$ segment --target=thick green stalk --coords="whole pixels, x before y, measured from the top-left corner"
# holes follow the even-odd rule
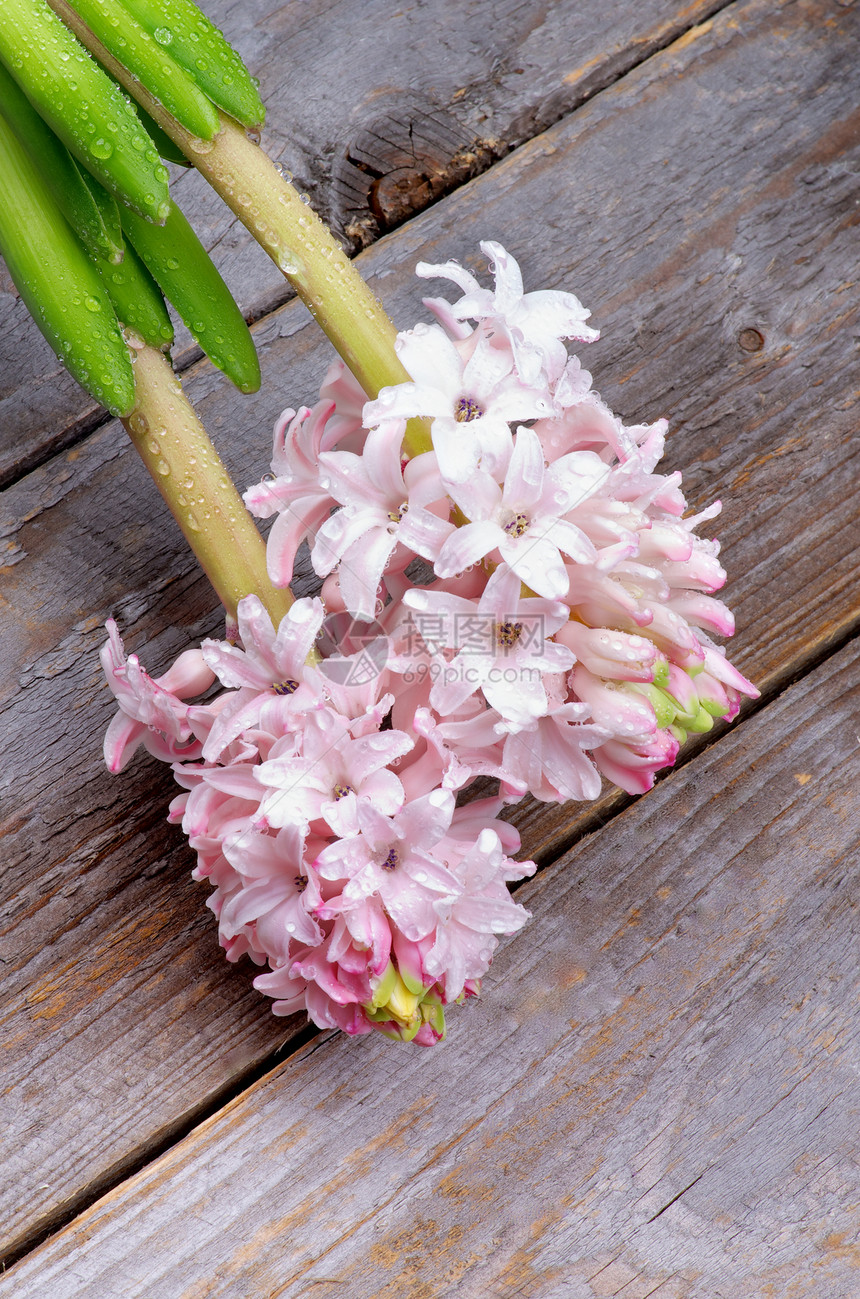
[[[182,390],[168,360],[156,347],[132,345],[136,400],[133,411],[121,421],[230,617],[235,618],[238,600],[254,592],[265,605],[276,627],[292,603],[291,592],[273,587],[266,570],[265,545],[205,431]]]
[[[369,397],[376,398],[381,388],[411,380],[394,349],[396,331],[387,314],[330,232],[266,155],[234,120],[221,113],[221,129],[212,141],[191,136],[103,45],[64,0],[47,0],[84,45],[128,91],[200,171],[289,280]],[[411,457],[431,448],[427,422],[412,419],[408,426],[403,449]]]
[[[234,121],[222,115],[222,129],[212,142],[181,138],[162,121],[162,125],[286,276],[367,394],[374,399],[382,388],[411,380],[394,349],[396,330],[386,312],[325,225],[263,152]],[[409,424],[403,446],[410,457],[432,448],[426,422],[414,419]]]

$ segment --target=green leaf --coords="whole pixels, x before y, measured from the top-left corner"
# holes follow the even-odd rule
[[[197,85],[195,80],[153,37],[118,0],[69,0],[70,4],[96,38],[159,102],[168,113],[194,136],[210,141],[221,127],[218,114],[207,96]]]
[[[100,258],[96,262],[120,324],[138,335],[149,345],[165,351],[173,341],[174,331],[162,294],[152,277],[131,246],[124,243],[124,255],[121,263],[117,265]]]
[[[256,85],[240,57],[231,47],[222,34],[190,0],[122,0],[123,5],[194,79],[196,83],[216,105],[247,127],[260,126],[265,118],[265,110]]]
[[[122,247],[118,215],[114,204],[115,224],[106,221],[103,208],[94,195],[79,165],[38,114],[4,65],[0,63],[0,109],[16,133],[70,224],[91,253],[115,260],[122,256]]]
[[[2,0],[0,19],[0,58],[32,105],[68,149],[108,191],[147,218],[154,221],[164,220],[169,202],[166,171],[131,105],[43,0]]]
[[[39,328],[60,359],[82,386],[114,415],[128,415],[134,404],[134,380],[130,356],[109,298],[97,270],[5,116],[0,114],[0,249],[13,280]]]
[[[171,204],[164,226],[154,226],[131,212],[123,211],[121,217],[125,233],[165,295],[174,306],[197,342],[214,363],[244,392],[258,391],[260,381],[259,361],[249,330],[231,294],[187,220],[175,203]]]

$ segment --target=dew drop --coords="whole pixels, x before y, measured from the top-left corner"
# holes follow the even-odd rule
[[[106,160],[111,157],[113,150],[113,145],[102,136],[90,143],[89,150],[93,157],[100,160]]]
[[[279,268],[285,274],[296,274],[299,270],[299,264],[297,259],[293,253],[289,250],[279,250],[277,254],[277,263]]]

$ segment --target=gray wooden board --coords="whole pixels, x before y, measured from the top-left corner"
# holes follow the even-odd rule
[[[501,237],[522,260],[528,285],[574,287],[594,308],[605,337],[588,355],[606,397],[629,419],[673,415],[670,461],[685,468],[689,495],[698,505],[725,491],[728,509],[720,527],[740,629],[734,653],[746,670],[771,687],[802,667],[856,622],[856,470],[852,224],[856,221],[857,146],[847,108],[858,39],[855,13],[820,2],[736,6],[696,35],[650,61],[555,128],[362,255],[361,264],[402,325],[413,320],[422,290],[410,278],[414,261],[458,256],[475,265],[478,238]],[[4,750],[16,756],[4,790],[4,848],[11,905],[4,943],[9,1089],[3,1101],[14,1142],[2,1208],[8,1243],[20,1240],[113,1178],[206,1105],[290,1033],[249,988],[250,974],[220,961],[200,888],[186,879],[189,857],[160,818],[171,788],[163,773],[144,761],[122,780],[110,781],[99,767],[100,736],[112,710],[95,661],[102,620],[112,610],[153,671],[217,624],[210,596],[117,426],[108,425],[3,494],[8,550],[2,588]],[[264,469],[260,446],[280,405],[308,400],[325,367],[325,353],[302,308],[293,302],[258,325],[265,384],[259,398],[240,400],[207,364],[195,368],[189,390],[241,483]],[[528,851],[548,850],[579,823],[575,809],[519,812]],[[760,328],[765,345],[752,354],[737,345],[744,328]]]
[[[586,1299],[607,1295],[691,1299],[854,1299],[860,1254],[860,1034],[857,1020],[858,910],[860,647],[855,641],[775,702],[526,885],[520,895],[534,913],[529,928],[502,948],[488,977],[485,999],[451,1015],[448,1041],[429,1052],[330,1034],[279,1066],[147,1169],[108,1195],[0,1280],[0,1297],[66,1299],[300,1299],[329,1293],[357,1299]]]
[[[261,0],[212,0],[202,6],[235,45],[260,83],[269,114],[263,140],[270,154],[290,170],[324,216],[334,217],[343,185],[334,185],[333,172],[345,159],[351,140],[370,129],[376,144],[364,164],[379,173],[404,171],[396,156],[414,134],[439,121],[435,134],[456,150],[483,139],[489,156],[503,153],[564,115],[571,107],[720,6],[715,0],[636,0],[603,0],[599,7],[539,0],[412,0],[395,8],[386,0],[298,0],[276,6]],[[0,483],[4,483],[78,437],[100,416],[90,398],[67,376],[36,329],[2,269],[0,276]],[[180,173],[173,191],[249,318],[255,318],[288,295],[284,278],[198,175]],[[174,355],[184,365],[200,350],[180,326]],[[372,130],[380,115],[389,119],[381,134],[394,139],[393,152]],[[420,186],[408,185],[407,208],[421,204]]]

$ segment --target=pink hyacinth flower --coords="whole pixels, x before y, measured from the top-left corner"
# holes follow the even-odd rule
[[[492,829],[483,829],[476,842],[450,870],[462,888],[457,894],[433,902],[437,918],[434,943],[423,960],[424,968],[429,975],[444,981],[446,1001],[455,1000],[462,993],[467,979],[479,979],[486,973],[501,934],[514,934],[524,925],[530,913],[512,900],[505,884],[503,850],[497,834]]]
[[[505,565],[494,571],[477,603],[436,590],[415,589],[404,596],[404,603],[415,611],[420,632],[422,615],[429,615],[440,623],[447,645],[458,651],[430,692],[431,705],[444,716],[458,708],[480,688],[486,700],[512,727],[529,726],[533,719],[546,713],[548,705],[542,674],[568,670],[574,661],[570,650],[548,639],[567,621],[569,612],[565,604],[541,598],[522,598],[520,577]]]
[[[108,684],[120,707],[108,728],[104,742],[105,763],[113,774],[123,769],[141,744],[153,755],[164,761],[198,756],[200,746],[194,743],[185,698],[203,694],[216,678],[198,649],[183,652],[166,674],[154,679],[142,668],[136,655],[125,656],[124,647],[115,620],[109,619],[106,625],[109,639],[102,649],[100,657]]]
[[[488,473],[503,475],[512,451],[510,423],[548,415],[554,407],[544,387],[527,387],[513,370],[513,356],[509,349],[495,346],[482,335],[472,341],[468,357],[437,327],[418,324],[414,329],[398,335],[396,351],[414,381],[382,389],[377,400],[365,406],[365,418],[370,426],[386,418],[429,417],[435,450],[446,455],[447,475],[453,481],[465,482],[480,463]]]
[[[350,721],[328,708],[321,708],[308,717],[303,730],[300,754],[278,757],[276,745],[270,758],[255,769],[257,778],[266,791],[261,803],[261,813],[270,826],[307,826],[322,819],[331,833],[341,838],[359,833],[358,810],[361,804],[371,805],[384,815],[393,816],[403,807],[405,796],[401,782],[389,766],[411,750],[415,742],[403,732],[389,729],[352,738]]]
[[[572,293],[552,290],[524,293],[522,278],[517,261],[496,241],[482,241],[479,246],[491,264],[495,280],[495,291],[482,288],[477,280],[456,263],[449,262],[443,265],[417,264],[416,273],[424,278],[437,276],[450,279],[463,289],[465,295],[450,307],[456,319],[492,322],[493,327],[505,333],[512,348],[518,373],[525,384],[534,385],[540,383],[541,371],[553,382],[561,376],[567,361],[567,351],[562,340],[593,341],[599,333],[584,323],[591,314]]]
[[[343,506],[320,526],[310,555],[317,574],[326,576],[338,565],[340,593],[349,612],[368,621],[375,615],[378,585],[398,543],[413,553],[431,559],[454,526],[447,521],[447,503],[443,518],[424,507],[445,497],[432,454],[419,456],[401,468],[400,452],[404,425],[399,421],[389,421],[369,433],[362,456],[347,452],[331,452],[320,456],[320,476],[333,498]]]
[[[202,751],[209,762],[217,760],[222,750],[245,730],[258,724],[265,712],[276,700],[297,711],[315,704],[320,686],[314,681],[307,681],[307,661],[323,621],[324,609],[319,599],[303,598],[292,605],[276,630],[267,611],[257,596],[249,595],[238,602],[237,619],[242,646],[210,640],[203,641],[202,651],[206,662],[223,684],[237,692],[219,712]]]
[[[503,488],[487,473],[479,469],[466,484],[448,483],[449,495],[469,521],[447,537],[433,565],[439,577],[449,577],[497,551],[500,557],[537,595],[559,600],[567,594],[570,585],[562,552],[578,564],[592,564],[598,559],[594,545],[580,528],[563,516],[603,483],[607,470],[599,459],[589,453],[574,453],[546,468],[539,439],[531,428],[519,427]],[[446,462],[440,454],[440,471],[446,476]]]
[[[457,880],[431,851],[449,829],[454,811],[454,796],[446,791],[437,790],[408,804],[394,817],[386,817],[368,805],[358,806],[359,834],[350,838],[337,840],[322,850],[314,864],[324,879],[345,881],[340,895],[327,900],[318,913],[324,917],[342,913],[348,918],[351,911],[362,907],[376,894],[406,939],[418,940],[431,932],[438,921],[433,903],[441,898],[453,898],[461,891]]]
[[[334,402],[320,401],[311,410],[304,406],[296,413],[286,409],[275,427],[272,466],[274,473],[246,491],[242,496],[249,511],[260,519],[277,514],[267,545],[267,570],[275,586],[287,586],[292,578],[296,553],[304,537],[315,535],[316,530],[328,516],[334,503],[319,479],[319,455],[335,445],[338,432],[337,422],[332,417],[335,410]]]

